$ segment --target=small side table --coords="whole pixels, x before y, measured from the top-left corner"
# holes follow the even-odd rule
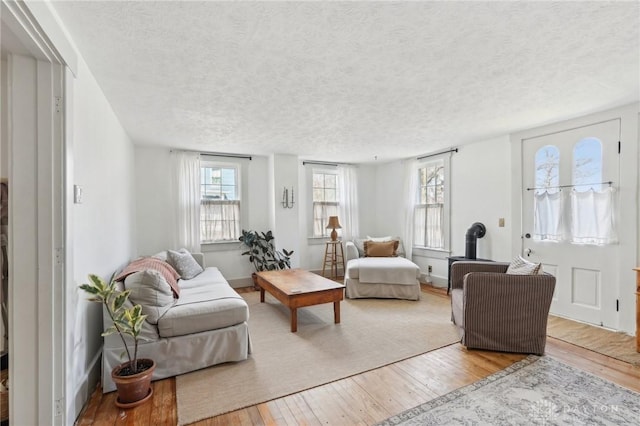
[[[327,266],[329,266],[330,276],[327,278],[333,279],[337,279],[339,266],[342,268],[343,274],[345,269],[342,241],[338,240],[336,241],[327,241],[326,243],[323,267],[322,276],[325,277],[325,273]]]

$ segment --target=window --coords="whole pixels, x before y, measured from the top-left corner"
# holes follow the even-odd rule
[[[200,225],[201,243],[207,243],[223,241],[237,240],[240,234],[240,207],[241,203],[240,178],[240,165],[208,162],[202,162],[200,178],[201,192]]]
[[[551,145],[547,145],[540,148],[535,155],[535,181],[536,193],[541,193],[545,191],[550,192],[557,192],[559,184],[559,175],[560,155],[557,147]]]
[[[602,144],[598,138],[590,137],[581,140],[575,144],[573,151],[573,156],[572,183],[576,191],[581,192],[587,191],[591,189],[598,191],[602,190],[603,169],[602,158]]]
[[[441,159],[421,166],[418,170],[418,192],[414,215],[414,245],[427,248],[436,249],[445,249],[445,162]]]
[[[535,154],[534,161],[535,184],[534,201],[534,216],[533,239],[537,241],[542,241],[557,242],[563,240],[564,228],[563,200],[559,185],[560,167],[560,152],[557,146],[551,145],[545,145],[538,149]]]
[[[338,175],[327,171],[313,171],[312,181],[313,207],[313,237],[324,237],[329,235],[330,231],[326,229],[329,216],[338,216],[339,204],[339,198]]]

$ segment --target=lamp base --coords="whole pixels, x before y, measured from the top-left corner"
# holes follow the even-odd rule
[[[331,241],[336,241],[337,239],[337,232],[334,227],[330,235],[331,237]]]

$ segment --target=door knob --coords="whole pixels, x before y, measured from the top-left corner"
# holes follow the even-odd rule
[[[525,254],[528,256],[530,256],[531,252],[532,254],[532,250],[531,248],[527,248],[525,251]]]

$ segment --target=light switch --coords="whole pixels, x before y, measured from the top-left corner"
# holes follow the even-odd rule
[[[503,218],[499,218],[498,222],[498,226],[500,227],[504,227],[505,225],[505,219]]]
[[[74,185],[74,203],[76,204],[80,204],[82,203],[83,189],[80,185]]]

